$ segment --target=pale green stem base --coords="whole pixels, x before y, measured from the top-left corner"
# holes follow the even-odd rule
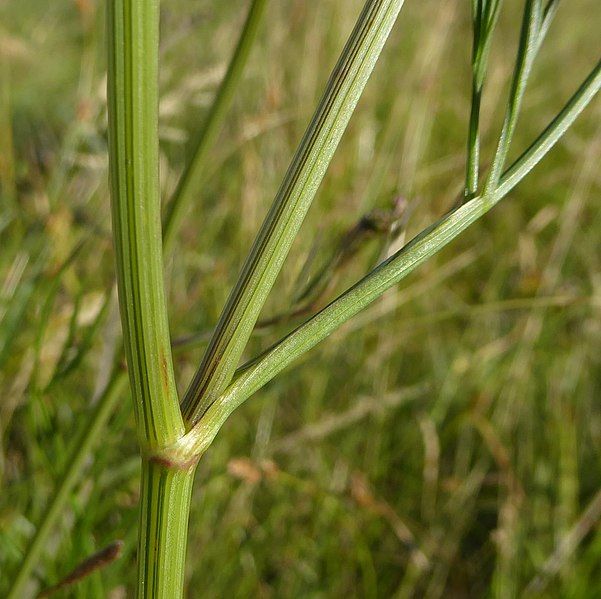
[[[138,547],[138,598],[167,599],[180,599],[183,595],[187,534],[192,485],[195,471],[195,467],[184,470],[171,468],[164,464],[145,460],[142,466],[141,499]]]

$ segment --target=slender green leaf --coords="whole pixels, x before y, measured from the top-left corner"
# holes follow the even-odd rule
[[[165,251],[172,249],[174,237],[177,233],[186,210],[193,201],[200,187],[209,155],[208,153],[221,129],[243,70],[255,40],[268,0],[252,0],[246,21],[236,47],[202,129],[194,142],[192,156],[181,177],[167,210],[164,225],[164,243]]]
[[[83,247],[83,243],[78,243],[67,258],[62,263],[59,268],[48,274],[44,292],[45,296],[41,305],[36,334],[34,342],[34,372],[32,378],[32,388],[37,391],[41,391],[39,378],[41,353],[43,348],[44,338],[51,320],[54,305],[63,281],[63,277],[67,271],[72,265]]]
[[[574,95],[538,138],[514,163],[505,173],[501,180],[496,193],[502,197],[511,191],[532,168],[538,163],[563,135],[582,111],[591,101],[601,88],[601,58]]]
[[[559,5],[559,0],[548,0],[547,4],[545,7],[541,26],[540,28],[538,44],[539,49],[547,34],[551,24],[557,12]]]
[[[11,269],[11,284],[0,290],[0,368],[2,368],[5,362],[10,357],[13,344],[18,337],[18,331],[31,299],[35,294],[36,288],[40,287],[41,278],[38,273],[41,269],[40,264],[34,265],[32,273],[27,273],[27,267],[30,260],[30,255],[23,251],[15,257]]]
[[[195,423],[224,390],[230,381],[268,294],[271,289],[316,192],[403,3],[403,0],[368,0],[331,76],[321,101],[304,136],[240,274],[238,281],[227,302],[203,360],[186,393],[182,405],[184,419],[189,424]]]
[[[50,387],[66,377],[78,367],[92,346],[111,306],[113,296],[113,292],[107,292],[104,298],[101,306],[91,324],[86,327],[77,346],[73,347],[76,332],[77,317],[79,312],[78,308],[74,308],[74,311],[72,319],[68,338],[64,345],[63,351],[57,363],[56,369],[51,380],[46,387],[45,392],[49,391]]]
[[[472,58],[472,89],[471,106],[468,136],[466,169],[465,199],[471,199],[477,193],[479,176],[480,133],[480,115],[482,95],[488,64],[488,60],[494,29],[496,25],[502,2],[501,0],[475,0],[472,4],[473,37]]]
[[[124,372],[117,370],[106,388],[91,409],[91,415],[75,442],[67,463],[68,465],[44,514],[43,518],[34,535],[21,562],[19,570],[12,582],[8,595],[8,599],[20,599],[25,596],[24,591],[32,571],[36,565],[49,537],[53,530],[88,458],[90,452],[98,441],[108,419],[113,412],[126,386],[127,378]]]

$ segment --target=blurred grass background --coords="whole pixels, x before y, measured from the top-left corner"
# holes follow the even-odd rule
[[[598,98],[548,157],[505,202],[374,306],[252,399],[232,417],[200,464],[195,486],[189,540],[188,581],[189,597],[434,597],[601,597],[601,317],[600,104]],[[62,472],[71,442],[107,373],[118,324],[110,293],[114,276],[107,180],[103,3],[95,0],[4,0],[0,2],[0,432],[0,595],[6,586]],[[306,263],[315,272],[363,215],[406,202],[406,239],[450,207],[462,187],[469,102],[470,3],[457,0],[407,1],[263,316],[285,312]],[[362,4],[361,0],[272,0],[232,109],[166,275],[173,338],[211,329]],[[118,538],[125,541],[123,557],[62,594],[75,597],[125,597],[133,589],[139,469],[129,398],[124,396],[35,573],[41,589],[57,582],[80,561]],[[162,184],[168,198],[185,163],[188,137],[200,128],[245,16],[248,2],[163,0],[161,87]],[[562,106],[598,58],[599,0],[563,3],[535,68],[516,136],[514,156],[530,142]],[[492,153],[501,122],[519,29],[521,1],[506,1],[495,40],[483,113],[483,160]],[[388,239],[368,239],[333,277],[322,303],[366,272],[387,249]],[[178,379],[183,390],[201,356],[202,344],[177,352]],[[251,344],[253,354],[289,330],[290,322],[261,330]]]

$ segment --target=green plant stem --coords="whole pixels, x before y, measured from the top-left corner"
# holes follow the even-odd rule
[[[113,412],[126,387],[127,376],[124,371],[118,370],[111,380],[98,400],[92,408],[86,425],[77,438],[67,460],[67,467],[58,484],[53,497],[45,512],[44,517],[28,547],[8,594],[8,599],[23,599],[25,588],[33,569],[38,562],[49,536],[63,510],[64,506],[80,476],[90,453],[99,440],[106,424],[110,416]]]
[[[541,37],[540,35],[543,18],[542,0],[526,0],[524,10],[520,40],[505,118],[488,178],[487,178],[483,194],[488,196],[492,195],[497,187],[502,173],[518,119],[525,90],[535,56],[540,46]]]
[[[220,85],[205,122],[193,145],[192,158],[186,167],[181,177],[171,200],[167,207],[164,223],[164,244],[166,249],[173,247],[173,239],[180,227],[184,215],[200,189],[207,162],[208,152],[213,145],[221,129],[243,70],[255,41],[265,9],[268,0],[253,0],[250,8],[238,42],[228,66],[226,73]]]
[[[540,46],[544,40],[547,34],[551,24],[557,12],[559,5],[560,0],[548,0],[544,10],[542,22],[539,33],[537,53],[540,48]]]
[[[470,118],[468,132],[466,171],[466,180],[464,196],[467,201],[476,195],[478,189],[479,173],[480,138],[480,117],[482,94],[486,76],[493,32],[497,23],[501,5],[501,0],[473,0],[472,5],[473,37],[472,58],[472,89]]]
[[[404,0],[367,0],[354,29],[329,80],[322,98],[287,172],[283,182],[257,236],[235,286],[229,297],[201,363],[182,401],[182,412],[187,425],[191,427],[226,388],[230,382],[261,310],[316,193],[338,144],[402,6]]]
[[[505,173],[498,188],[492,194],[474,198],[456,210],[446,215],[418,235],[400,250],[322,310],[260,356],[238,371],[232,383],[217,401],[212,404],[198,424],[174,446],[168,449],[172,458],[179,453],[184,457],[194,454],[201,455],[209,446],[220,428],[232,412],[247,399],[300,356],[312,348],[445,246],[474,222],[484,215],[514,188],[546,154],[561,137],[601,88],[601,59],[583,83],[565,106],[544,131]]]
[[[79,479],[90,451],[95,445],[117,403],[120,393],[110,395],[110,401],[105,395],[88,414],[81,415],[86,419],[85,430],[90,431],[88,439],[83,435],[81,441],[77,443],[66,464],[66,468],[51,500],[50,507],[44,514],[27,549],[11,588],[11,598],[18,599],[22,598],[22,591],[38,561],[57,520],[69,498],[73,487]],[[210,148],[216,137],[211,131],[218,131],[231,100],[252,45],[256,39],[258,24],[267,0],[253,0],[246,24],[227,70],[226,79],[222,84],[211,108],[191,161],[195,164],[195,168],[187,167],[185,172],[202,172]],[[181,219],[173,217],[165,220],[163,241],[165,253],[169,253],[175,242],[181,223]],[[107,390],[118,386],[122,391],[128,375],[123,371],[116,371],[107,385]],[[183,194],[178,200],[175,195],[172,201],[174,210],[175,202],[181,206],[179,211],[183,212],[193,196],[193,185],[181,185],[189,190],[189,194]]]
[[[564,107],[535,141],[530,146],[513,164],[504,174],[497,189],[497,193],[503,196],[513,189],[546,154],[552,148],[601,89],[601,58],[583,82],[577,91],[570,99]]]
[[[113,0],[107,3],[108,45],[109,49],[108,74],[109,154],[114,243],[116,254],[118,291],[125,348],[139,439],[144,452],[168,445],[182,434],[183,426],[174,378],[163,278],[159,186],[158,137],[158,72],[159,0]]]
[[[548,32],[559,5],[559,0],[548,0],[543,12],[540,2],[526,2],[519,47],[506,116],[487,184],[489,192],[494,188],[504,165],[520,110],[532,64]],[[480,109],[483,87],[486,75],[492,35],[497,22],[501,4],[501,0],[475,0],[474,11],[474,49],[472,63],[472,102],[468,134],[466,182],[464,196],[466,200],[475,197],[478,191],[480,142],[479,137]],[[483,3],[487,5],[483,17],[481,7]]]
[[[113,226],[121,320],[138,435],[143,457],[138,548],[138,598],[182,597],[186,540],[193,467],[183,471],[169,461],[154,463],[152,455],[180,438],[184,430],[174,378],[163,278],[159,183],[158,96],[159,0],[113,0],[108,3],[107,15],[109,56],[108,70],[109,156]]]
[[[157,599],[176,599],[183,596],[187,534],[192,485],[195,471],[194,465],[185,469],[174,468],[169,464],[164,464],[149,460],[144,460],[142,466],[141,497],[138,551],[138,597]]]
[[[464,196],[466,200],[471,199],[477,193],[479,177],[480,136],[479,134],[480,120],[481,92],[474,84],[472,88],[471,110],[468,134],[468,151],[466,163],[467,167]]]

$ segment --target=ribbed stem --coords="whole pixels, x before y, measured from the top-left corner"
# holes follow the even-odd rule
[[[140,517],[139,526],[138,583],[138,599],[177,599],[183,596],[187,534],[191,492],[195,468],[182,469],[172,468],[165,464],[144,459],[142,470]]]
[[[108,86],[109,156],[114,243],[116,255],[120,309],[129,374],[140,442],[146,451],[165,446],[179,437],[184,431],[174,379],[163,279],[160,210],[158,144],[158,74],[159,0],[110,0],[107,4],[108,48]]]
[[[150,456],[179,438],[184,431],[174,379],[163,279],[159,184],[158,95],[159,0],[109,0],[107,16],[109,56],[108,65],[109,150],[113,225],[121,319],[139,440],[142,447],[143,463],[138,551],[138,596],[142,598],[180,598],[183,594],[186,540],[191,490],[194,470],[170,463],[153,461]]]

